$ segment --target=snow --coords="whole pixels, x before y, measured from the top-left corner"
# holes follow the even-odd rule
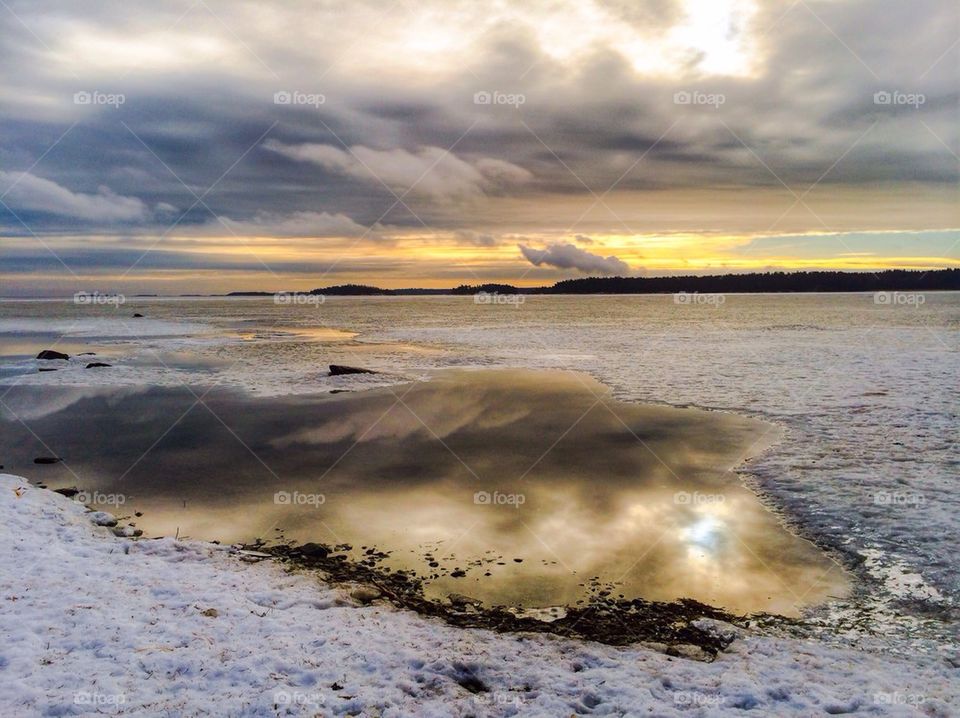
[[[753,715],[802,716],[849,713],[876,716],[951,716],[960,711],[959,670],[942,657],[918,654],[907,660],[876,651],[833,647],[814,641],[746,634],[712,664],[666,656],[640,647],[619,648],[543,635],[503,635],[480,630],[463,630],[378,602],[362,607],[349,598],[349,587],[332,587],[309,575],[289,573],[271,561],[248,563],[228,548],[206,543],[118,538],[95,522],[80,503],[0,473],[0,529],[5,549],[0,555],[0,704],[3,715],[210,715],[255,716],[297,715],[432,716],[724,716],[754,710]]]

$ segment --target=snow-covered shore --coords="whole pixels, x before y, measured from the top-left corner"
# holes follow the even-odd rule
[[[567,716],[572,715],[732,716],[753,708],[754,715],[807,716],[827,714],[952,716],[960,713],[960,671],[941,657],[919,656],[909,662],[876,652],[831,648],[816,642],[746,635],[711,665],[638,648],[625,649],[546,636],[502,635],[480,630],[463,630],[382,604],[358,607],[343,589],[327,586],[311,576],[290,574],[274,563],[245,564],[223,547],[205,543],[116,538],[109,529],[94,526],[81,504],[13,476],[0,474],[0,520],[5,549],[0,555],[0,631],[0,714],[13,716],[102,714],[161,715]]]

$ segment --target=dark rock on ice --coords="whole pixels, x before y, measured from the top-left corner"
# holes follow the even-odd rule
[[[311,542],[304,544],[297,549],[298,553],[308,558],[314,558],[321,559],[326,558],[329,554],[329,549],[325,546]]]
[[[374,374],[378,372],[369,369],[340,365],[329,365],[329,375],[333,376],[353,374]]]
[[[69,360],[69,355],[64,353],[59,352],[52,350],[43,350],[37,355],[37,359],[44,360]]]

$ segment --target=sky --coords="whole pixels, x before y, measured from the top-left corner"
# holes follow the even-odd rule
[[[78,3],[73,0],[0,0],[0,296],[60,295],[80,291],[170,294],[243,290],[302,290],[350,282],[390,287],[439,287],[490,282],[538,285],[578,276],[648,276],[820,268],[854,270],[960,267],[960,6],[949,0],[779,0],[526,0],[512,3],[451,0],[301,1],[186,0]]]

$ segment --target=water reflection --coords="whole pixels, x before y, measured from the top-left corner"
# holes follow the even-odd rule
[[[0,461],[10,471],[46,481],[52,486],[74,484],[127,497],[126,512],[144,511],[137,523],[149,533],[242,542],[258,537],[351,544],[358,555],[368,546],[392,552],[387,564],[430,577],[428,593],[464,593],[489,603],[534,606],[570,604],[583,599],[591,576],[618,585],[613,593],[662,600],[689,597],[740,612],[764,610],[788,614],[847,590],[843,573],[808,543],[787,532],[729,470],[779,437],[771,425],[730,414],[615,402],[601,385],[584,376],[565,372],[484,371],[447,373],[430,382],[330,397],[255,398],[226,390],[176,389],[117,390],[13,388],[1,416]],[[64,465],[34,466],[32,460],[52,450],[64,458]],[[12,415],[23,417],[48,450]]]

